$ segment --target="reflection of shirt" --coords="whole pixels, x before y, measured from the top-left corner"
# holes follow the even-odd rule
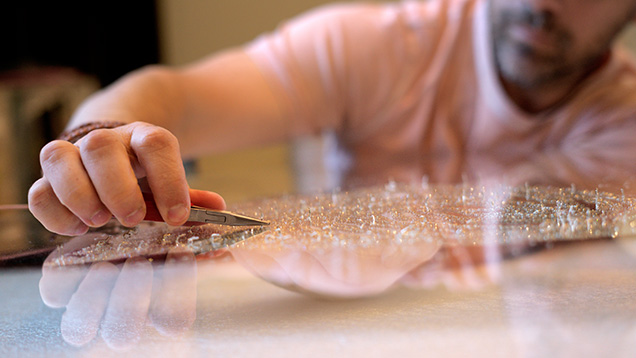
[[[636,148],[636,70],[623,51],[617,49],[606,66],[589,78],[567,104],[549,112],[531,116],[523,112],[509,100],[498,81],[493,63],[485,0],[448,0],[383,4],[363,4],[333,5],[313,11],[285,24],[276,33],[259,38],[247,50],[264,74],[289,118],[290,131],[294,134],[316,132],[326,128],[335,128],[344,144],[361,160],[373,158],[374,153],[405,153],[458,155],[486,151],[530,153],[539,150],[554,149],[579,152],[591,148],[612,155],[632,156],[633,151],[625,148]]]

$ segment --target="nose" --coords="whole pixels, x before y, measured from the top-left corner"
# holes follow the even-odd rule
[[[534,11],[538,13],[549,13],[554,15],[558,15],[564,11],[565,4],[568,0],[523,0],[526,4],[528,6]]]
[[[521,12],[528,23],[538,28],[551,28],[555,26],[559,19],[564,13],[565,2],[569,0],[521,0]]]

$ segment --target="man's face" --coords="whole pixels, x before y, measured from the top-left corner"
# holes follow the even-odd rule
[[[563,80],[579,78],[599,64],[605,56],[614,38],[631,19],[636,11],[636,0],[489,0],[490,25],[494,44],[495,60],[500,75],[504,80],[521,88],[532,89],[542,88]]]

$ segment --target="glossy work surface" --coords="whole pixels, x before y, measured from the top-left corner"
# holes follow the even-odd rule
[[[0,269],[0,357],[56,356],[250,356],[309,357],[338,356],[387,356],[582,357],[593,356],[632,357],[636,347],[636,248],[632,174],[616,165],[605,167],[558,162],[553,157],[530,160],[451,163],[391,161],[398,167],[376,167],[381,175],[373,176],[360,167],[353,167],[339,191],[279,196],[233,204],[231,210],[272,221],[268,230],[227,232],[213,226],[190,229],[145,224],[131,231],[114,225],[77,238],[60,238],[41,231],[12,229],[16,237],[43,236],[11,254],[6,249]],[[32,247],[50,245],[50,254],[21,259]],[[219,239],[238,238],[229,248],[218,249]],[[14,220],[29,213],[2,212]]]

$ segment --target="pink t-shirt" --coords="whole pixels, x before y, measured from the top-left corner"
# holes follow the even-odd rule
[[[387,4],[341,4],[319,8],[281,26],[275,33],[261,37],[247,47],[247,51],[261,70],[277,97],[289,123],[290,135],[316,133],[326,129],[334,129],[345,146],[359,162],[381,154],[456,156],[489,152],[524,153],[553,150],[570,153],[592,150],[602,156],[629,159],[636,153],[636,68],[623,49],[616,48],[607,64],[588,79],[565,105],[544,113],[530,115],[519,109],[507,96],[498,80],[494,66],[488,26],[486,2],[479,0],[435,0],[418,2],[412,1]]]

